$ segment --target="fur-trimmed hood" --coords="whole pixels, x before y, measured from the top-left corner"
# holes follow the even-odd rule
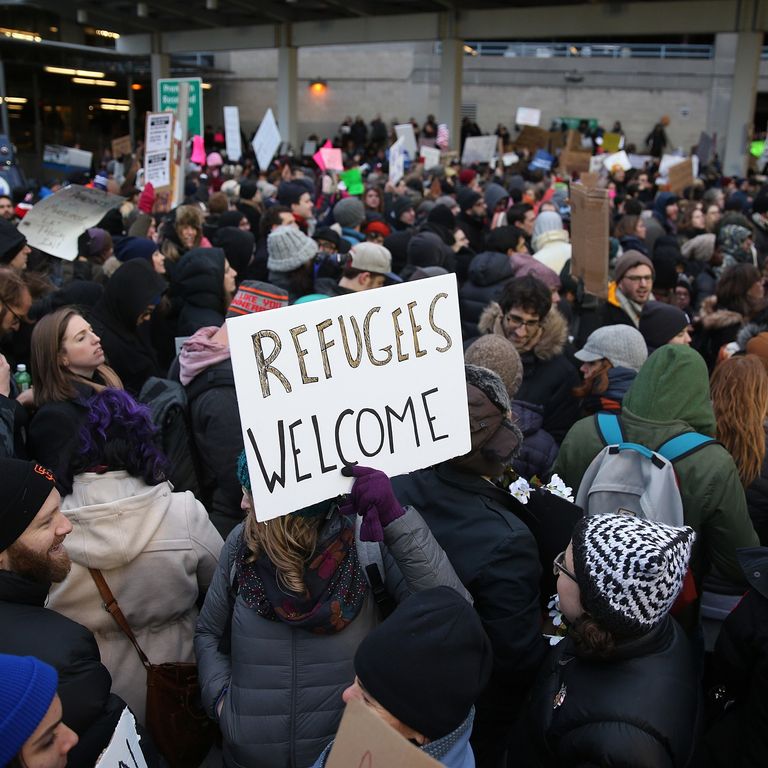
[[[553,306],[543,320],[541,337],[532,351],[535,357],[543,361],[549,360],[562,353],[568,334],[568,324],[557,308]],[[492,302],[483,310],[478,323],[478,328],[481,333],[494,333],[505,336],[502,326],[503,311],[497,302]]]
[[[740,350],[745,350],[749,341],[760,334],[768,331],[768,325],[753,322],[746,325],[739,331],[736,340]]]
[[[730,310],[717,308],[717,296],[708,296],[702,303],[699,315],[699,321],[704,329],[710,331],[725,328],[737,324],[743,325],[747,319],[740,313]]]

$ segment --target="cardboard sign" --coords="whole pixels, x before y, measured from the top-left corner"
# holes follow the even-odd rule
[[[418,149],[416,141],[414,129],[411,123],[395,125],[395,133],[398,139],[403,138],[403,147],[408,153],[409,159],[414,160],[418,155]]]
[[[592,156],[590,152],[586,152],[579,150],[563,150],[560,155],[559,162],[559,166],[565,173],[572,174],[577,173],[581,174],[589,172],[591,159]]]
[[[578,130],[572,129],[567,130],[566,144],[566,148],[570,150],[582,150],[582,134]]]
[[[397,184],[404,175],[406,153],[404,149],[404,139],[398,138],[389,150],[389,182],[394,185]]]
[[[127,135],[111,140],[111,149],[112,157],[117,160],[124,155],[130,155],[132,151],[131,135]]]
[[[571,239],[572,249],[571,272],[574,277],[582,278],[587,292],[601,298],[607,298],[608,290],[609,234],[610,203],[607,190],[586,187],[582,184],[572,184],[570,190],[571,212]]]
[[[322,148],[316,151],[313,155],[313,161],[317,164],[321,171],[325,171],[326,167],[321,150],[324,149],[332,148],[332,143],[327,139]]]
[[[602,146],[605,152],[611,153],[615,153],[623,148],[624,138],[621,134],[617,133],[607,132],[603,134],[602,141]]]
[[[394,766],[401,768],[439,768],[441,764],[404,738],[360,701],[351,701],[346,707],[337,734],[326,763],[326,768],[390,768]]]
[[[281,143],[281,139],[277,123],[270,107],[265,114],[257,132],[253,139],[252,144],[260,170],[266,171]]]
[[[519,107],[516,112],[515,123],[521,126],[539,126],[541,121],[541,110],[539,109],[523,107]]]
[[[58,145],[44,145],[43,161],[44,167],[63,170],[82,170],[89,171],[91,167],[93,154],[89,151]]]
[[[627,153],[623,150],[607,156],[603,156],[603,163],[605,168],[610,172],[617,165],[626,171],[631,169],[632,166],[629,160]]]
[[[526,148],[533,152],[537,149],[544,149],[548,148],[550,135],[548,130],[532,126],[525,126],[517,137],[512,143],[517,148]]]
[[[600,175],[593,173],[585,172],[580,174],[579,179],[579,183],[588,188],[595,188],[599,185],[600,181]]]
[[[225,136],[226,150],[227,156],[230,161],[237,162],[240,158],[242,154],[242,142],[240,129],[239,108],[236,106],[224,106],[223,111]]]
[[[27,239],[29,245],[53,256],[69,261],[75,260],[78,253],[78,239],[85,229],[95,226],[109,210],[118,206],[124,201],[123,197],[106,193],[101,190],[75,185],[71,185],[41,200],[32,207],[18,225],[18,229]]]
[[[439,149],[423,145],[419,149],[419,157],[424,159],[424,168],[428,170],[441,164],[441,153]]]
[[[392,476],[420,468],[469,452],[470,439],[456,275],[451,274],[226,320],[241,422],[257,519],[265,521],[350,491],[352,480],[341,475],[342,466],[357,463],[379,469]]]
[[[148,768],[139,743],[139,737],[137,733],[135,719],[130,710],[126,707],[123,712],[107,747],[102,753],[94,768]]]
[[[676,194],[682,194],[685,189],[694,183],[694,175],[693,162],[692,158],[688,158],[671,166],[668,171],[669,187],[670,191]]]
[[[494,135],[487,135],[483,136],[466,137],[461,160],[462,165],[468,165],[484,163],[492,163],[497,151],[498,138]]]
[[[566,135],[563,131],[550,131],[549,136],[549,150],[551,154],[556,154],[558,150],[563,150],[566,146]]]

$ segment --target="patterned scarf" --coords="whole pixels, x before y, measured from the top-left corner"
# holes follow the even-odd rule
[[[359,613],[368,590],[368,585],[357,556],[354,524],[350,519],[336,514],[322,531],[315,554],[304,568],[305,594],[293,593],[278,583],[276,569],[266,555],[262,554],[254,561],[249,562],[250,552],[241,537],[236,558],[236,571],[239,593],[246,605],[268,620],[281,622],[319,634],[333,634],[341,631],[353,621]]]

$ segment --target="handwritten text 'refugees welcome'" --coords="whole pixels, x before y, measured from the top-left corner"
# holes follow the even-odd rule
[[[272,329],[263,329],[251,335],[262,399],[274,395],[276,387],[289,394],[303,386],[334,378],[334,364],[356,369],[367,359],[372,366],[381,367],[450,350],[455,342],[437,320],[441,300],[449,298],[447,293],[434,294],[430,302],[411,301],[388,312],[376,305],[358,318],[354,315],[329,317],[311,325],[301,324],[291,327],[283,337]],[[278,485],[284,487],[286,479],[286,457],[291,454],[296,483],[310,479],[315,472],[325,473],[338,470],[339,466],[357,464],[361,456],[370,459],[385,451],[391,454],[398,450],[397,423],[401,424],[411,446],[419,447],[427,430],[433,443],[448,436],[436,430],[429,400],[440,391],[435,386],[412,394],[397,405],[374,403],[357,411],[347,408],[335,415],[322,408],[322,427],[317,414],[285,424],[283,419],[277,420],[277,435],[266,435],[262,428],[259,441],[249,426],[247,433],[269,493]],[[267,469],[258,443],[266,438],[270,443],[275,437],[279,446],[279,466],[272,471]],[[343,356],[328,354],[333,347],[343,348]]]

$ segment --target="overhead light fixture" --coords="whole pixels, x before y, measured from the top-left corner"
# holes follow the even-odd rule
[[[463,48],[463,52],[468,55],[475,56],[479,55],[477,50],[470,46],[464,43]]]
[[[131,89],[135,91],[139,91],[143,89],[143,85],[139,83],[132,83],[131,85]]]
[[[207,11],[208,10],[210,11],[214,11],[218,10],[218,0],[206,0],[205,6]]]
[[[6,37],[17,40],[40,43],[42,39],[38,34],[31,32],[22,30],[12,29],[0,27],[0,33]]]
[[[130,106],[123,105],[117,104],[100,104],[100,109],[110,111],[115,111],[126,112],[130,111]]]
[[[310,82],[309,86],[310,92],[314,95],[319,96],[323,95],[327,92],[328,88],[327,82],[322,79],[315,79]]]
[[[105,73],[103,72],[68,68],[52,66],[45,66],[44,71],[54,74],[69,75],[80,77],[97,78],[105,78]]]
[[[99,101],[104,104],[126,105],[130,106],[130,100],[124,99],[120,99],[104,97],[100,97]]]
[[[84,9],[76,9],[76,19],[78,24],[84,24],[88,23],[88,12]]]
[[[95,79],[80,77],[73,77],[72,82],[76,84],[89,85],[98,85],[110,87],[115,87],[118,83],[116,81],[108,80]]]
[[[99,37],[116,40],[120,39],[120,34],[118,33],[103,29],[92,29],[91,33]]]
[[[148,7],[147,3],[143,2],[138,2],[136,8],[136,15],[140,18],[144,18],[148,17]]]
[[[200,87],[204,90],[211,90],[213,86],[212,85],[211,83],[203,82]]]
[[[23,105],[27,103],[28,99],[24,97],[15,97],[5,96],[4,100],[8,104]],[[3,97],[0,97],[0,102],[3,102]]]
[[[10,110],[14,110],[19,111],[24,109],[24,106],[20,104],[8,104],[8,109]]]

